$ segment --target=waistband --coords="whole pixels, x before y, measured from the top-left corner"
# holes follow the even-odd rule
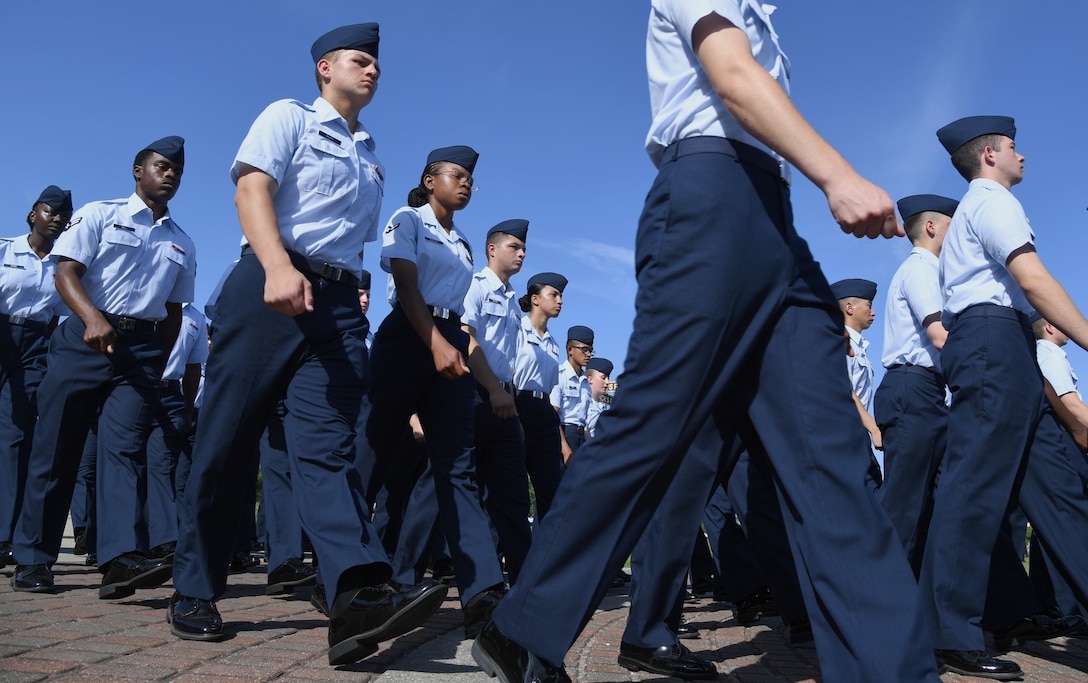
[[[43,333],[48,331],[48,323],[29,319],[20,314],[0,314],[0,321],[5,321],[10,324],[20,326]]]
[[[563,428],[571,428],[575,430],[577,434],[581,435],[585,433],[585,428],[583,425],[579,425],[571,423],[563,423]]]
[[[512,383],[504,381],[498,381],[503,391],[509,393],[512,387]],[[485,387],[477,381],[477,389],[483,392],[487,391]]]
[[[436,306],[426,305],[427,309],[433,318],[451,321],[460,324],[460,316],[450,309]]]
[[[304,260],[310,273],[331,282],[343,284],[357,288],[359,281],[357,276],[351,271],[319,260],[307,257],[294,251],[288,250],[288,254],[293,254]],[[251,246],[248,245],[242,248],[242,255],[254,253]]]
[[[923,375],[930,379],[934,379],[943,386],[945,382],[942,374],[934,368],[930,367],[912,364],[896,364],[887,368],[887,372],[897,371]]]
[[[145,333],[155,333],[157,326],[157,321],[138,319],[127,316],[121,316],[108,313],[104,311],[100,311],[107,321],[118,331]]]
[[[1030,323],[1027,315],[1013,308],[990,303],[972,305],[965,309],[955,316],[953,325],[961,319],[977,317],[990,317],[1006,319],[1017,320],[1026,325]]]
[[[789,173],[786,166],[765,152],[748,144],[714,136],[697,136],[678,140],[665,149],[661,158],[661,164],[689,155],[711,153],[728,155],[743,163],[754,166],[777,178],[788,187],[790,182]]]
[[[520,397],[539,399],[550,399],[549,395],[547,392],[535,390],[517,390],[517,396]]]

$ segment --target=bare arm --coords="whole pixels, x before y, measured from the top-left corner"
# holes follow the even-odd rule
[[[1060,401],[1076,420],[1083,426],[1088,427],[1088,406],[1082,400],[1077,392],[1073,391],[1060,396]]]
[[[858,237],[903,236],[904,232],[896,217],[892,202],[886,192],[861,177],[845,159],[813,129],[795,107],[778,83],[752,58],[751,45],[744,31],[719,15],[712,13],[701,19],[693,29],[692,44],[712,86],[730,112],[745,130],[776,151],[816,184],[826,195],[832,215],[843,231]]]
[[[1088,451],[1088,426],[1074,415],[1063,400],[1064,395],[1060,400],[1050,382],[1044,379],[1044,385],[1047,397],[1054,410],[1059,421],[1072,436],[1074,440],[1082,451]]]
[[[60,257],[55,272],[55,285],[58,292],[70,310],[85,323],[84,342],[90,347],[101,352],[112,353],[116,339],[116,332],[112,326],[94,306],[82,284],[82,278],[86,272],[86,265],[65,257]]]
[[[923,321],[923,325],[926,333],[936,349],[940,351],[942,350],[948,335],[948,331],[944,327],[941,321],[941,312],[936,312],[926,317]]]
[[[462,329],[469,335],[468,364],[475,378],[488,392],[493,413],[500,418],[507,418],[517,416],[516,406],[512,395],[503,389],[499,380],[490,366],[483,351],[476,338],[476,330],[471,326],[462,324]]]
[[[863,425],[870,436],[874,447],[878,450],[883,450],[882,441],[882,435],[879,428],[874,419],[868,412],[856,393],[852,392],[852,397],[858,410]]]
[[[1032,245],[1026,245],[1010,254],[1006,265],[1010,273],[1020,286],[1029,302],[1040,312],[1045,319],[1064,333],[1082,348],[1088,350],[1088,323],[1060,283],[1047,270]]]
[[[276,180],[253,166],[242,164],[237,184],[235,199],[242,231],[265,271],[266,278],[264,297],[267,304],[276,311],[292,316],[313,310],[313,297],[310,283],[304,275],[293,266],[282,242],[272,200],[278,188]]]
[[[415,263],[407,260],[394,258],[389,261],[397,292],[397,300],[414,329],[432,353],[436,369],[442,376],[452,379],[465,375],[469,370],[462,353],[448,342],[437,329],[418,288],[418,271]]]

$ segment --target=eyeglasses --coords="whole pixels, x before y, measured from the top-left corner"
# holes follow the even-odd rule
[[[456,182],[460,184],[466,184],[470,187],[472,191],[476,191],[480,188],[475,185],[473,176],[464,173],[459,171],[440,171],[431,175],[445,175],[451,178]]]
[[[582,346],[572,345],[571,349],[572,348],[582,352],[588,355],[592,355],[593,351],[593,347],[589,346]]]

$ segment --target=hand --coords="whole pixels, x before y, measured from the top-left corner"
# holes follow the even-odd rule
[[[561,446],[561,451],[564,464],[568,463],[570,459],[573,454],[573,451],[569,445],[569,444],[564,441]]]
[[[888,238],[905,235],[902,226],[899,224],[891,198],[885,191],[855,173],[839,178],[826,192],[830,211],[843,232],[859,238],[866,237],[872,239],[879,237]]]
[[[264,293],[265,303],[275,310],[293,317],[300,314],[314,311],[312,288],[308,279],[299,271],[291,265],[266,270],[266,279]]]
[[[92,349],[110,354],[114,353],[114,345],[117,339],[116,331],[109,322],[99,314],[94,317],[86,327],[83,339],[85,343]]]
[[[432,348],[432,354],[436,370],[441,376],[450,379],[456,379],[469,373],[469,369],[461,352],[450,344],[443,338],[439,337]]]
[[[501,389],[494,392],[490,392],[490,402],[493,413],[498,417],[503,419],[518,416],[515,402],[512,396],[507,392]]]

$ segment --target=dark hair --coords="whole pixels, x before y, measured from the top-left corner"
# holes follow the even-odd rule
[[[537,283],[528,288],[527,293],[518,299],[519,306],[523,312],[528,313],[531,311],[532,304],[531,300],[533,295],[539,295],[547,285],[542,283]]]
[[[428,203],[431,192],[424,185],[424,178],[429,175],[435,175],[443,162],[437,161],[428,164],[425,168],[423,172],[418,186],[408,192],[407,203],[409,207],[419,207]]]
[[[912,244],[921,238],[923,226],[933,212],[928,211],[924,211],[910,217],[904,224],[904,230],[908,238]]]
[[[988,134],[974,138],[963,145],[952,154],[952,164],[962,177],[969,181],[973,180],[978,174],[981,169],[981,163],[980,156],[988,145],[995,151],[1001,151],[1002,136],[997,134]]]

